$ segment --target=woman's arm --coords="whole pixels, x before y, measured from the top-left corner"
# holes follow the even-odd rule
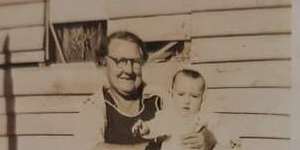
[[[145,149],[148,144],[148,143],[133,144],[129,145],[124,145],[114,144],[110,144],[101,142],[97,144],[92,150],[145,150]]]
[[[75,141],[77,146],[78,144],[78,149],[81,150],[91,150],[95,147],[96,147],[97,143],[103,143],[104,141],[104,130],[106,122],[105,109],[105,105],[104,101],[101,101],[102,98],[99,93],[95,93],[94,95],[88,98],[81,102],[80,109],[80,111],[78,115],[76,127],[75,132]]]
[[[215,123],[212,124],[211,120],[215,120],[215,116],[210,113],[199,113],[197,117],[195,129],[197,129],[192,133],[186,134],[182,136],[182,143],[186,149],[191,150],[189,149],[198,150],[212,150],[215,146],[217,143],[217,141],[215,135],[215,130],[211,130],[210,126],[214,124]]]
[[[181,141],[184,147],[189,150],[212,150],[216,144],[217,142],[214,136],[214,134],[205,127],[201,130],[201,131],[193,133],[186,134],[181,137]]]

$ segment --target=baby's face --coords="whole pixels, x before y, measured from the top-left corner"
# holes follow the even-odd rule
[[[202,100],[204,88],[203,83],[204,85],[204,81],[202,78],[198,78],[194,79],[185,75],[181,73],[177,75],[174,85],[173,92],[172,90],[173,99],[176,108],[181,114],[185,116],[187,115],[194,114],[200,111]]]

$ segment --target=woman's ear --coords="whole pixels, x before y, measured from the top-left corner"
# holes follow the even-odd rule
[[[104,66],[108,65],[107,64],[107,57],[105,55],[100,63]]]

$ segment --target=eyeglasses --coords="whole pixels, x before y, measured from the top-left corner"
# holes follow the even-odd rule
[[[114,61],[116,65],[120,68],[124,67],[128,64],[130,63],[131,66],[135,68],[140,67],[143,63],[142,59],[138,59],[122,58],[116,58],[112,56],[107,55],[107,57]]]

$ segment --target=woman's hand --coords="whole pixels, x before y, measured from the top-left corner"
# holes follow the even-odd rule
[[[212,150],[217,142],[214,136],[208,129],[204,127],[201,131],[192,133],[186,134],[181,137],[181,141],[184,148],[188,150]]]

